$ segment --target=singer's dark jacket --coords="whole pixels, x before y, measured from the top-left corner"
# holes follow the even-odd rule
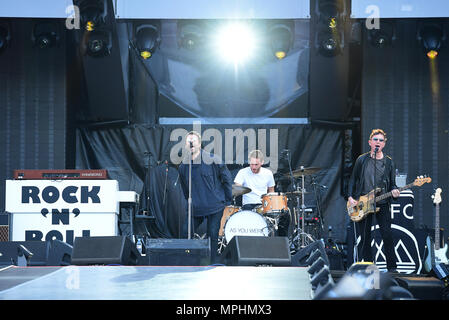
[[[351,197],[358,200],[361,195],[362,190],[363,186],[363,182],[365,171],[367,161],[370,159],[370,151],[361,155],[356,159],[351,177],[349,181],[348,188],[348,198]],[[395,178],[395,165],[391,157],[387,155],[384,155],[385,159],[385,167],[384,174],[382,178],[383,184],[380,186],[383,190],[383,192],[389,192],[397,188]]]
[[[199,162],[196,158],[192,163],[191,189],[192,193],[192,216],[205,216],[216,213],[224,210],[224,207],[232,203],[232,177],[225,164],[222,163],[221,159],[214,155],[201,149],[201,153],[198,157],[202,160]],[[182,189],[187,200],[189,196],[189,165],[187,160],[186,163],[181,163],[178,169],[181,179]]]

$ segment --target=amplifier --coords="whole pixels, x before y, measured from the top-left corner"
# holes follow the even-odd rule
[[[147,239],[146,246],[146,254],[149,258],[150,265],[155,266],[201,266],[210,265],[211,259],[210,239],[171,239],[156,238],[152,239]]]
[[[5,241],[9,241],[9,215],[6,213],[0,213],[0,242]]]
[[[22,170],[14,170],[13,174],[14,180],[39,180],[46,179],[53,180],[76,179],[82,179],[86,180],[97,179],[108,179],[107,174],[107,170],[103,169],[93,170],[87,170],[65,169],[58,170],[32,169],[26,169]]]

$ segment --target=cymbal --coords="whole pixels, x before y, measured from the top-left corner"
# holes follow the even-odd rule
[[[297,169],[293,171],[292,172],[292,173],[294,177],[298,177],[307,175],[311,175],[321,170],[321,168],[317,167],[307,167],[309,168]]]
[[[235,197],[248,193],[252,191],[250,188],[234,184],[232,186],[232,196]]]
[[[311,193],[310,192],[310,191],[303,190],[305,191],[303,192],[299,190],[300,191],[296,191],[286,192],[284,193],[285,195],[290,196],[302,195],[302,193],[307,194]]]

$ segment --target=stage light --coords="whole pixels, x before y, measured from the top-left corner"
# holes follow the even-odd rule
[[[354,263],[335,286],[329,286],[327,290],[323,290],[313,298],[319,300],[331,300],[336,299],[341,300],[346,299],[354,300],[358,299],[363,300],[380,300],[413,299],[413,295],[408,291],[398,286],[397,282],[393,280],[391,276],[387,273],[380,272],[376,265],[372,263]]]
[[[315,46],[319,53],[327,57],[332,57],[341,53],[344,45],[344,32],[343,23],[346,13],[345,1],[339,0],[316,0],[315,15],[317,23],[317,30],[315,33]]]
[[[432,59],[434,59],[438,54],[438,52],[434,50],[431,50],[427,52],[427,56]]]
[[[142,24],[144,25],[139,25],[136,29],[135,41],[137,50],[142,58],[145,59],[151,58],[154,53],[159,46],[160,42],[159,28],[152,24]]]
[[[80,0],[77,2],[80,10],[81,20],[82,24],[86,31],[91,32],[97,29],[97,28],[105,23],[105,18],[107,14],[107,0]]]
[[[234,63],[235,64],[239,64],[249,59],[254,53],[256,42],[255,33],[249,25],[241,22],[231,22],[220,27],[216,35],[215,43],[215,47],[218,53],[225,61]]]
[[[338,33],[334,33],[327,30],[325,30],[318,33],[317,37],[316,44],[320,53],[325,56],[330,57],[336,56],[337,54],[341,53],[341,46],[340,42],[339,35]]]
[[[395,33],[395,28],[393,24],[385,21],[381,21],[379,29],[372,29],[368,31],[368,40],[372,46],[379,48],[383,48],[392,45],[396,38]]]
[[[311,284],[313,289],[316,289],[319,285],[323,286],[327,284],[327,283],[331,281],[330,271],[328,267],[326,265],[320,269],[315,273],[311,276],[310,282]]]
[[[323,268],[326,264],[325,260],[323,258],[319,257],[311,264],[311,265],[309,269],[308,268],[308,273],[312,275],[314,274]]]
[[[0,53],[2,53],[9,45],[10,40],[10,36],[9,27],[6,25],[0,25]]]
[[[87,54],[93,57],[103,57],[109,55],[111,51],[112,43],[112,36],[110,31],[104,30],[97,30],[88,33],[87,38],[86,50]]]
[[[284,59],[290,49],[292,41],[293,36],[290,27],[283,24],[276,24],[270,27],[268,31],[270,44],[271,49],[274,55],[278,59]]]
[[[53,22],[38,22],[34,24],[32,34],[32,40],[35,46],[41,49],[51,48],[57,45],[59,41],[59,34],[58,25]]]
[[[442,26],[436,23],[426,23],[421,26],[418,33],[418,39],[421,43],[426,54],[430,59],[434,59],[438,54],[440,50],[443,46],[445,39],[445,33]]]
[[[194,22],[180,22],[178,25],[178,29],[179,37],[178,35],[179,42],[179,46],[184,48],[188,50],[194,50],[199,48],[203,46],[203,32],[201,26]]]

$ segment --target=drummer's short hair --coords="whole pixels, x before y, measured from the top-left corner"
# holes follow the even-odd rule
[[[264,153],[263,155],[262,151],[258,150],[255,150],[251,151],[248,157],[248,159],[254,158],[256,159],[260,159],[261,162],[265,161],[264,160]]]
[[[198,137],[200,143],[200,145],[202,141],[200,133],[199,133],[196,131],[191,131],[187,133],[186,136],[186,137],[190,135],[194,135]]]

